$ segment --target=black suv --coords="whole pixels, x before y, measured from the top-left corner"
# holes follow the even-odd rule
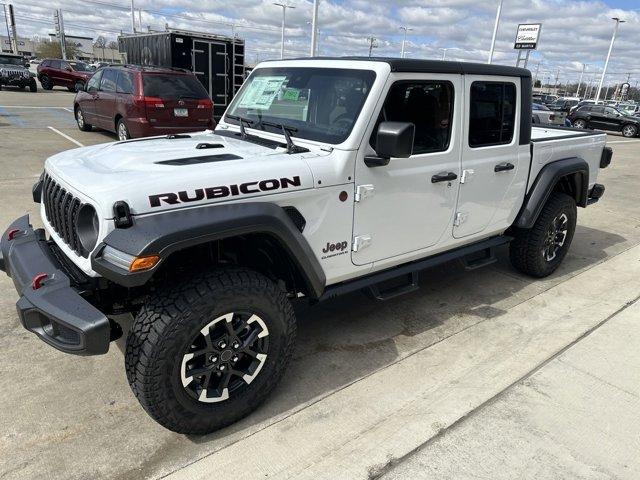
[[[626,137],[633,137],[637,136],[640,129],[640,118],[632,116],[626,115],[614,107],[601,105],[585,105],[570,113],[568,117],[573,127],[582,129],[587,128],[595,128],[605,130],[621,132]]]
[[[20,88],[30,87],[29,88],[31,92],[37,92],[37,86],[34,75],[25,66],[25,60],[21,55],[17,55],[6,53],[0,53],[0,89],[4,86],[14,86]]]

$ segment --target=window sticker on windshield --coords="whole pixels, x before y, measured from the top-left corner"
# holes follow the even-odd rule
[[[284,91],[282,98],[284,100],[292,101],[296,101],[299,99],[300,95],[300,90],[291,88],[286,88]]]
[[[269,109],[274,100],[280,92],[283,84],[287,77],[285,76],[268,76],[260,77],[254,78],[243,95],[238,105],[240,108],[264,110]]]

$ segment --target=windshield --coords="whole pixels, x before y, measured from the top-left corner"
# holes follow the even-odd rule
[[[18,57],[4,55],[0,55],[0,64],[15,65],[25,66],[24,65],[25,61],[22,58]]]
[[[238,120],[229,119],[228,115],[243,117],[252,121],[251,127],[281,133],[280,129],[273,125],[264,125],[268,123],[283,124],[290,128],[291,136],[325,143],[336,144],[343,142],[349,135],[375,79],[375,72],[367,70],[337,69],[325,68],[281,67],[255,70],[230,105],[225,121],[238,124]]]

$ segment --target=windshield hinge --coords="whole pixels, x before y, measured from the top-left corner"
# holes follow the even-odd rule
[[[374,185],[368,184],[364,185],[360,185],[356,187],[355,198],[354,197],[355,202],[359,202],[365,198],[372,196],[374,193]]]
[[[370,235],[362,235],[354,237],[352,244],[352,251],[357,252],[371,245],[372,239]]]
[[[471,180],[472,176],[476,173],[473,169],[464,169],[461,176],[460,183],[464,184]]]

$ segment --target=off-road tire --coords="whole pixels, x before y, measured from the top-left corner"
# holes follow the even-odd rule
[[[37,86],[37,84],[33,78],[32,80],[28,86],[31,93],[36,93],[38,89]]]
[[[553,273],[558,267],[564,258],[570,246],[575,230],[577,218],[576,204],[573,198],[563,193],[555,192],[551,194],[534,225],[531,229],[525,229],[513,228],[514,239],[510,245],[510,259],[513,266],[521,272],[534,277],[543,278]],[[567,233],[562,246],[557,252],[556,257],[549,261],[544,256],[544,250],[545,240],[550,231],[554,220],[564,214],[567,218]]]
[[[132,389],[142,406],[151,417],[169,430],[185,434],[206,434],[227,426],[248,415],[267,397],[281,378],[289,362],[295,341],[296,323],[293,309],[285,293],[273,282],[261,274],[248,269],[232,268],[193,276],[185,281],[169,284],[155,292],[142,308],[133,323],[127,339],[125,358],[127,378]],[[257,312],[269,329],[269,349],[264,365],[254,380],[226,400],[216,403],[203,403],[188,395],[181,381],[180,372],[184,350],[188,347],[194,334],[218,316],[241,309]]]
[[[40,79],[40,81],[41,85],[44,90],[52,90],[53,88],[53,84],[50,78],[46,75],[42,75]]]

